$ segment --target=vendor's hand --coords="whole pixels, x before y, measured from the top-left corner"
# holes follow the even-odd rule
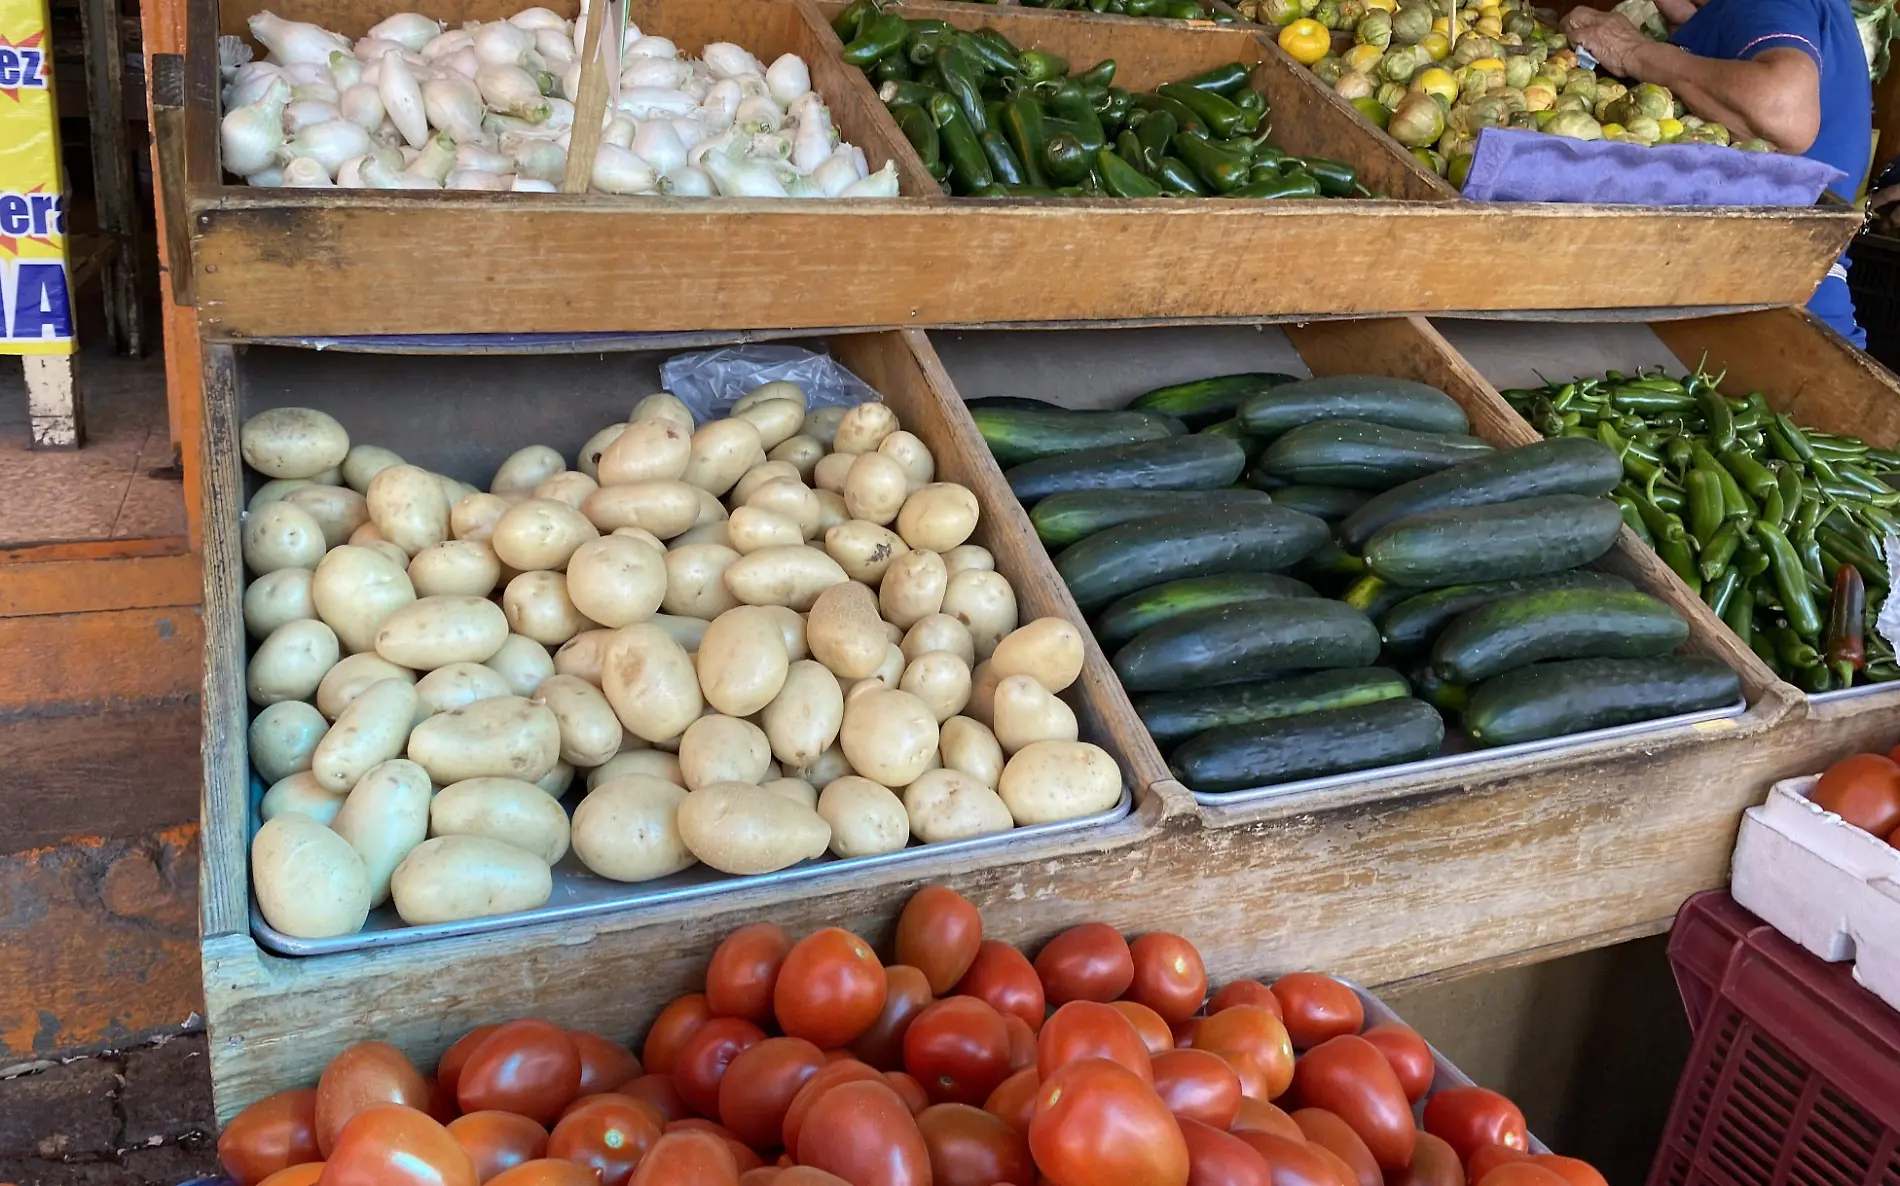
[[[1623,78],[1638,78],[1637,55],[1651,41],[1627,19],[1619,14],[1579,6],[1566,15],[1561,23],[1562,30],[1574,44],[1590,52],[1605,72]]]

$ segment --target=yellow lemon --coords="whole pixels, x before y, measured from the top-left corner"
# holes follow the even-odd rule
[[[1311,65],[1326,55],[1330,48],[1331,40],[1330,32],[1319,22],[1310,18],[1301,18],[1282,28],[1278,36],[1279,47],[1302,64]]]
[[[1679,120],[1672,118],[1666,118],[1658,121],[1662,140],[1668,142],[1676,140],[1683,132],[1683,125]]]
[[[1419,41],[1418,47],[1426,51],[1432,61],[1442,61],[1450,54],[1450,40],[1444,33],[1434,32],[1428,34]]]
[[[1460,89],[1457,80],[1449,71],[1438,67],[1432,67],[1418,72],[1411,80],[1410,89],[1423,93],[1442,97],[1449,101],[1457,98]]]

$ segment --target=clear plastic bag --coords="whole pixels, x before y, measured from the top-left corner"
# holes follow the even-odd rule
[[[662,383],[691,410],[697,424],[724,417],[738,400],[752,390],[770,381],[789,381],[802,388],[811,407],[832,406],[847,407],[866,402],[881,402],[880,394],[829,356],[796,347],[776,345],[748,345],[725,347],[674,356],[661,365]]]

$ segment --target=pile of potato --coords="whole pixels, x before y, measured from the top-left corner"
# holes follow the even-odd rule
[[[678,398],[658,392],[587,442],[573,470],[555,449],[531,445],[505,459],[486,493],[349,438],[340,423],[318,410],[287,408],[258,413],[241,430],[243,459],[269,480],[252,497],[242,530],[246,628],[257,642],[248,669],[251,761],[266,785],[251,860],[259,907],[273,928],[304,939],[353,934],[385,900],[411,925],[533,910],[551,896],[551,868],[569,852],[602,878],[638,883],[704,864],[729,874],[765,874],[829,852],[848,859],[1106,812],[1121,798],[1122,774],[1106,751],[1077,741],[1076,715],[1058,696],[1081,671],[1083,638],[1069,621],[1048,617],[1019,626],[1015,592],[973,536],[980,507],[967,487],[936,481],[931,451],[881,403],[811,409],[799,387],[780,381],[750,392],[727,418],[698,426]],[[559,800],[578,778],[587,791],[569,813]]]

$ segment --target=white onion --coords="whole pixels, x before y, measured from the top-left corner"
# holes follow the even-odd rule
[[[546,140],[532,140],[521,143],[513,152],[519,178],[557,183],[564,178],[566,165],[566,152],[561,146]]]
[[[878,171],[850,185],[837,196],[840,198],[889,198],[898,196],[899,188],[894,162],[890,162]]]
[[[471,48],[474,43],[474,34],[466,29],[452,29],[443,32],[434,38],[419,51],[423,58],[433,61],[464,48]]]
[[[454,169],[459,170],[482,171],[498,175],[506,175],[514,172],[516,165],[514,157],[475,144],[458,141],[454,156]]]
[[[729,80],[723,80],[712,85],[697,109],[697,118],[710,134],[718,134],[731,128],[741,100],[740,90],[737,84]]]
[[[311,157],[299,157],[286,164],[283,171],[282,185],[287,187],[310,188],[332,187],[334,183],[330,174],[321,163]]]
[[[612,115],[606,122],[601,135],[601,142],[624,148],[631,148],[637,128],[636,122],[625,115]]]
[[[781,106],[789,109],[793,102],[812,90],[809,70],[805,62],[795,54],[785,53],[774,61],[764,74],[771,98]]]
[[[508,22],[531,31],[551,30],[565,34],[569,23],[556,13],[544,7],[530,7],[519,12],[508,18]]]
[[[253,103],[231,109],[222,119],[220,127],[220,145],[224,167],[234,173],[247,176],[267,170],[275,164],[277,151],[284,143],[283,113],[290,97],[290,86],[280,78],[271,78],[261,96]]]
[[[681,165],[663,176],[659,184],[660,192],[669,196],[688,197],[711,197],[716,195],[716,190],[709,175],[699,168],[689,165]]]
[[[851,184],[865,175],[854,153],[847,147],[840,147],[811,172],[810,177],[816,182],[827,197],[836,197]]]
[[[715,42],[706,45],[701,52],[701,58],[715,78],[736,78],[747,75],[765,76],[765,67],[757,58],[740,46],[727,42]]]
[[[514,192],[559,193],[557,186],[553,182],[517,176],[513,181],[510,189]]]
[[[341,36],[310,23],[285,20],[266,10],[250,16],[247,23],[252,34],[281,64],[308,63],[327,67],[330,53],[340,50],[348,52],[351,44]]]
[[[331,55],[329,63],[334,86],[341,92],[360,82],[363,74],[364,65],[361,60],[341,51],[337,51]]]
[[[309,158],[318,161],[323,167],[327,176],[333,176],[340,165],[350,158],[367,154],[373,146],[367,132],[355,123],[338,118],[304,127],[282,150],[287,166],[292,158]]]
[[[476,52],[484,64],[514,66],[520,65],[523,54],[534,46],[534,34],[506,21],[496,21],[482,26],[474,33],[474,45]]]
[[[739,105],[734,120],[734,127],[742,133],[774,133],[784,126],[785,114],[767,95],[743,100]]]
[[[505,66],[486,63],[478,71],[475,81],[482,99],[491,109],[507,113],[537,123],[545,121],[551,111],[535,79],[519,66]]]
[[[286,135],[294,135],[304,127],[338,118],[340,113],[337,107],[319,100],[296,100],[286,106],[282,115]]]
[[[697,102],[679,90],[665,90],[650,88],[635,88],[622,91],[616,102],[616,106],[620,111],[637,119],[643,120],[657,116],[673,116],[690,114],[697,109]]]
[[[420,52],[443,31],[441,22],[418,13],[404,12],[392,15],[370,28],[367,36],[396,42],[413,52]]]
[[[685,164],[687,148],[670,121],[655,119],[641,124],[630,145],[633,151],[662,175]]]
[[[591,178],[591,187],[602,192],[614,194],[631,194],[651,192],[658,181],[654,169],[630,150],[602,142],[598,147]]]
[[[620,86],[623,91],[639,88],[653,88],[661,90],[677,90],[694,74],[690,66],[677,60],[660,58],[638,58],[629,63],[620,75]]]
[[[489,171],[466,169],[453,169],[446,175],[443,188],[451,190],[508,191],[514,178],[499,175]]]
[[[791,158],[793,165],[802,172],[810,172],[823,163],[835,150],[838,138],[834,130],[828,110],[813,92],[807,92],[795,131]]]
[[[665,37],[653,36],[645,36],[629,43],[623,53],[623,59],[654,57],[672,59],[679,56],[676,44]]]
[[[341,97],[339,109],[343,117],[372,132],[382,126],[386,114],[379,91],[375,86],[365,83],[358,83],[345,91]]]
[[[458,142],[469,142],[483,137],[484,108],[482,95],[473,83],[458,76],[432,79],[422,87],[421,96],[428,124],[446,132]]]
[[[421,89],[408,65],[399,53],[391,52],[384,55],[378,80],[379,94],[387,113],[410,145],[418,148],[429,139],[428,119],[425,113]]]

